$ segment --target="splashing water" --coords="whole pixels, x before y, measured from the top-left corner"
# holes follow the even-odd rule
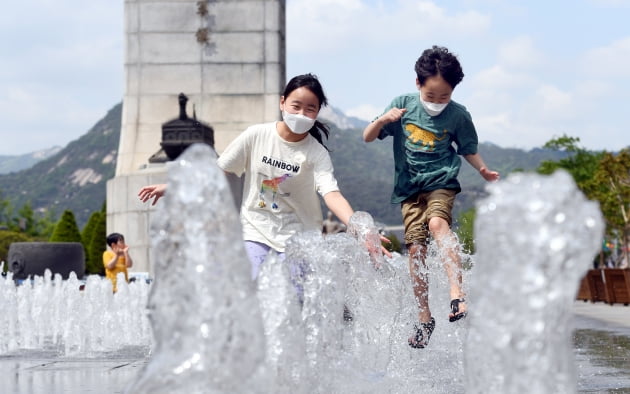
[[[148,305],[156,343],[155,353],[138,380],[129,391],[133,393],[148,393],[243,392],[250,384],[265,357],[265,344],[261,314],[255,292],[255,284],[249,278],[249,263],[245,254],[238,215],[226,179],[216,165],[216,154],[207,146],[196,145],[169,167],[169,191],[158,209],[151,227],[155,270],[155,281],[151,291]]]
[[[169,191],[156,210],[151,230],[155,280],[150,285],[120,281],[119,291],[112,295],[110,281],[89,276],[83,292],[75,275],[64,281],[47,273],[43,278],[35,278],[32,285],[15,286],[10,276],[0,283],[0,328],[9,340],[0,344],[0,355],[28,354],[33,351],[96,357],[135,346],[153,354],[127,392],[133,393],[455,393],[472,392],[531,393],[574,392],[576,379],[570,341],[571,306],[579,280],[601,240],[601,216],[593,203],[585,202],[565,173],[548,178],[523,175],[490,186],[491,197],[479,205],[476,227],[478,255],[463,275],[470,313],[468,318],[449,324],[449,288],[440,251],[431,243],[428,254],[429,302],[437,324],[427,349],[412,349],[406,344],[418,315],[405,256],[384,257],[375,251],[378,237],[371,216],[357,211],[346,234],[304,233],[289,239],[284,260],[271,253],[262,267],[258,280],[253,282],[231,193],[213,151],[203,145],[194,145],[169,166]],[[300,283],[292,283],[287,262],[298,265],[304,273]],[[302,303],[295,292],[298,285],[304,290]]]
[[[479,204],[475,229],[477,241],[477,261],[476,278],[471,287],[471,295],[474,311],[470,317],[470,328],[466,346],[466,373],[469,393],[576,393],[576,368],[572,351],[571,334],[572,307],[580,279],[592,264],[593,259],[601,244],[603,233],[603,219],[596,203],[586,201],[567,172],[560,171],[548,177],[525,174],[512,175],[506,181],[489,186],[490,196]]]
[[[173,392],[311,393],[414,392],[418,389],[436,393],[463,392],[463,340],[466,324],[448,324],[448,295],[446,279],[440,262],[429,260],[430,271],[436,271],[431,284],[431,299],[439,322],[429,347],[425,350],[411,349],[407,343],[417,312],[407,269],[407,258],[399,255],[389,260],[365,246],[379,236],[369,215],[359,212],[353,217],[349,234],[304,233],[289,239],[284,260],[272,252],[267,258],[255,283],[250,280],[249,265],[243,245],[240,224],[225,177],[215,163],[215,154],[204,145],[194,145],[169,167],[169,191],[157,212],[152,231],[156,275],[149,302],[151,322],[154,328],[156,348],[148,364],[129,391],[134,393]],[[287,262],[298,265],[304,273],[301,283],[292,283]],[[303,303],[298,302],[296,286],[303,288]]]
[[[78,280],[73,271],[67,280],[63,280],[60,274],[52,275],[51,270],[46,270],[44,276],[36,276],[30,281],[26,281],[16,287],[10,271],[0,284],[0,332],[4,333],[5,340],[0,341],[0,356],[11,356],[98,357],[125,349],[127,354],[140,355],[148,354],[152,346],[151,330],[145,311],[149,285],[140,282],[126,283],[123,276],[117,279],[119,284],[117,293],[112,293],[112,285],[110,280],[96,276],[88,276],[84,284]]]

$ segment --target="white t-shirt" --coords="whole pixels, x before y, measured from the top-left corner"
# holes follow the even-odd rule
[[[311,135],[298,142],[289,142],[279,137],[275,122],[251,126],[230,143],[218,160],[219,167],[240,176],[245,173],[241,218],[244,239],[263,243],[280,252],[284,252],[287,239],[297,232],[322,229],[322,215],[318,193],[322,196],[330,192],[339,190],[328,151]]]

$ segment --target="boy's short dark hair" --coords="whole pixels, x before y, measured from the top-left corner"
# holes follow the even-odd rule
[[[457,84],[463,79],[464,75],[462,68],[456,56],[450,52],[447,48],[434,45],[432,48],[424,50],[422,54],[418,59],[415,65],[415,70],[419,82],[422,87],[428,78],[439,75],[454,89]]]
[[[121,240],[124,240],[124,236],[122,234],[118,233],[112,233],[107,236],[107,245],[110,246],[116,243]]]

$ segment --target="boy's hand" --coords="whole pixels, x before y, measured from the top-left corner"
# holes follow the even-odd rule
[[[406,112],[406,108],[392,108],[384,114],[375,119],[374,121],[369,123],[366,127],[363,132],[363,140],[366,142],[370,142],[374,140],[378,137],[380,131],[385,125],[390,123],[399,121],[404,113]]]
[[[501,178],[500,177],[499,173],[495,171],[490,171],[487,167],[483,167],[479,169],[479,171],[482,177],[487,181],[497,181]]]
[[[381,120],[385,123],[390,123],[395,122],[400,120],[402,116],[406,111],[406,108],[392,108],[387,112],[380,117]]]

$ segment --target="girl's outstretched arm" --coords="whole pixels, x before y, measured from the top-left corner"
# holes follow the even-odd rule
[[[342,222],[347,226],[350,218],[354,212],[352,208],[349,203],[341,193],[340,191],[332,191],[324,195],[324,201],[326,205],[335,216]]]
[[[141,188],[138,194],[139,197],[142,202],[146,202],[151,199],[154,198],[152,205],[155,205],[160,198],[165,194],[167,188],[167,184],[155,184],[151,185],[145,186]]]
[[[347,226],[349,222],[350,218],[354,213],[354,211],[347,200],[345,198],[339,191],[335,191],[324,194],[324,201],[332,213]],[[393,257],[387,249],[381,245],[381,252],[389,257]],[[381,241],[390,242],[390,240],[385,237],[381,235],[380,237]]]

